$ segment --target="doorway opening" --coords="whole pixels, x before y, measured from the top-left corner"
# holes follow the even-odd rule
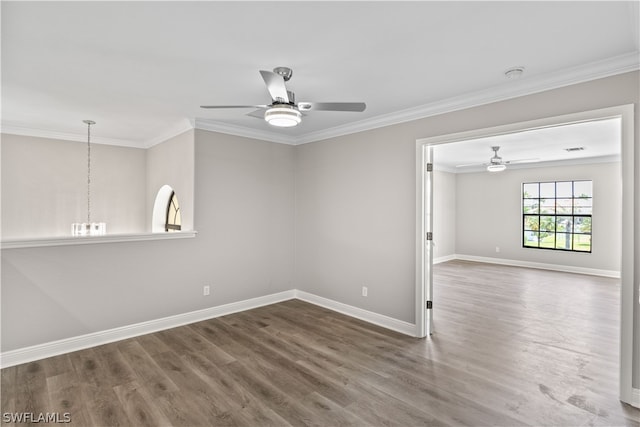
[[[434,148],[448,144],[484,138],[500,138],[510,135],[517,135],[536,130],[551,129],[578,123],[586,123],[611,119],[619,119],[620,150],[622,183],[621,196],[622,213],[621,232],[626,236],[634,236],[634,154],[633,105],[628,105],[495,127],[417,140],[416,149],[417,192],[416,237],[416,336],[427,337],[437,332],[437,294],[434,301],[433,283],[434,242],[438,241],[437,230],[434,230],[433,182],[434,160]],[[634,250],[637,244],[633,239],[619,238],[621,290],[620,335],[620,400],[633,404],[633,349],[634,269]],[[490,167],[493,162],[490,152],[486,157]],[[464,161],[460,161],[461,167],[466,167]],[[501,249],[496,246],[496,253]]]

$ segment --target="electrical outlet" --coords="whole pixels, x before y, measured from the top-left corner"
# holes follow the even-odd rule
[[[495,249],[496,253],[499,253],[500,251],[500,247],[498,246],[497,245]]]
[[[367,297],[368,295],[368,288],[364,286],[362,288],[362,295],[363,297]]]
[[[207,296],[210,295],[210,287],[209,285],[205,285],[203,288],[203,296]]]

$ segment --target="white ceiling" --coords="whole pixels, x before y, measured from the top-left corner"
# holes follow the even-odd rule
[[[567,164],[619,161],[621,150],[621,118],[612,118],[603,120],[573,123],[560,126],[546,127],[518,132],[474,139],[434,146],[434,165],[437,169],[455,173],[464,173],[484,171],[494,153],[492,147],[499,146],[498,154],[504,162],[515,162],[507,165],[507,169],[515,169]],[[572,148],[582,148],[578,151],[566,151]]]
[[[80,140],[87,136],[83,118],[97,121],[91,132],[95,142],[148,147],[189,128],[196,127],[296,144],[403,121],[632,70],[639,69],[638,2],[503,2],[381,2],[313,2],[309,1],[209,2],[22,2],[2,1],[2,132]],[[202,110],[200,104],[266,104],[271,100],[258,71],[287,65],[295,70],[288,88],[296,93],[297,101],[365,101],[368,109],[363,113],[309,112],[297,128],[274,129],[262,120],[247,116],[248,110]],[[504,71],[515,66],[525,66],[524,76],[518,80],[506,80]],[[488,150],[481,159],[491,157]]]

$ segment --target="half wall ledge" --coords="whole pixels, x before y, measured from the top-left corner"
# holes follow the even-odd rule
[[[70,246],[92,244],[115,243],[120,243],[141,241],[168,240],[190,238],[196,237],[198,231],[179,231],[181,232],[161,233],[116,234],[97,236],[75,237],[70,236],[46,238],[22,239],[1,240],[0,245],[1,250],[12,249],[31,248],[55,246]]]

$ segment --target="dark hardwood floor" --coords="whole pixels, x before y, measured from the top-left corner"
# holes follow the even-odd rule
[[[434,311],[436,332],[430,340],[420,340],[389,331],[301,301],[294,300],[1,370],[3,422],[6,413],[69,413],[73,426],[283,426],[291,425],[416,426],[420,425],[519,426],[640,426],[640,411],[618,401],[619,282],[614,279],[459,261],[436,265]]]

